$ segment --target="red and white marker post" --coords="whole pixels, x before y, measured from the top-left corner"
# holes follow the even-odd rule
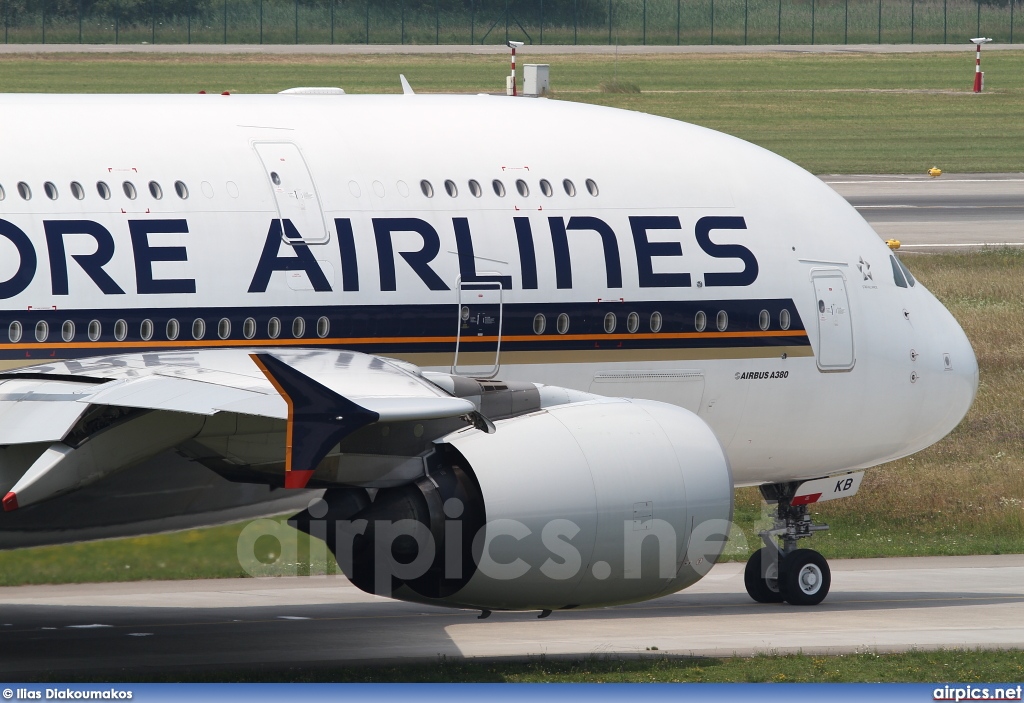
[[[993,40],[990,38],[975,38],[970,40],[976,47],[976,69],[973,90],[974,93],[981,93],[983,88],[983,74],[980,66],[982,45]]]
[[[517,96],[516,77],[516,48],[524,45],[524,42],[512,41],[511,40],[506,43],[511,49],[511,83],[512,89],[511,96]]]

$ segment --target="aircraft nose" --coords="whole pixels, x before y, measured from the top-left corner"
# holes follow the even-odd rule
[[[938,349],[941,353],[942,368],[940,385],[942,389],[941,405],[935,410],[944,411],[945,416],[940,424],[944,427],[944,434],[953,430],[968,412],[975,398],[979,384],[979,372],[977,359],[969,339],[959,323],[946,308],[938,304],[941,309],[939,329],[936,338]]]

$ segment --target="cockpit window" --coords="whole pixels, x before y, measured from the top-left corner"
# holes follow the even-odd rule
[[[906,278],[907,281],[911,287],[915,286],[916,282],[915,278],[913,276],[907,267],[906,267],[899,258],[895,259]]]
[[[896,256],[890,256],[891,264],[895,283],[898,287],[907,288],[907,282],[901,266],[895,257]]]

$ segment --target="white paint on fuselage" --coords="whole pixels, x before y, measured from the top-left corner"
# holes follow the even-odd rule
[[[811,275],[814,270],[838,271],[845,278],[856,360],[849,371],[822,372],[813,356],[683,359],[557,363],[503,363],[497,377],[591,390],[596,374],[612,371],[685,369],[703,373],[704,385],[697,410],[724,446],[738,485],[799,479],[870,466],[918,451],[950,432],[971,405],[977,383],[977,365],[969,343],[956,321],[924,287],[897,288],[890,267],[890,252],[858,213],[820,180],[779,156],[726,135],[664,118],[564,102],[476,96],[15,96],[0,97],[6,127],[0,134],[0,181],[7,193],[0,216],[28,234],[39,261],[26,290],[1,302],[1,316],[21,319],[31,340],[33,308],[118,310],[144,308],[388,305],[399,313],[420,304],[450,304],[456,332],[456,281],[460,274],[452,217],[468,217],[478,271],[513,277],[506,304],[580,303],[622,298],[620,326],[632,301],[791,299],[817,350],[817,302]],[[277,207],[254,143],[296,143],[313,179],[332,241],[310,247],[334,290],[318,293],[285,272],[274,273],[265,292],[248,293]],[[54,295],[42,221],[86,219],[100,224],[112,234],[116,252],[104,269],[125,294],[106,295],[71,257],[97,249],[87,235],[65,235],[69,295]],[[419,218],[430,223],[440,237],[440,253],[428,264],[450,290],[431,291],[399,254],[423,246],[418,234],[394,233],[396,291],[382,291],[373,217]],[[598,216],[616,232],[623,287],[609,290],[600,238],[594,233],[570,237],[573,288],[558,290],[547,217]],[[194,280],[196,293],[141,294],[129,220],[186,219],[189,233],[150,234],[151,247],[185,247],[188,261],[155,261],[153,278]],[[708,216],[743,217],[747,229],[712,233],[712,240],[743,245],[756,256],[760,271],[751,286],[700,287],[706,274],[741,271],[742,261],[708,256],[693,237],[696,220]],[[643,287],[628,217],[678,216],[681,230],[650,232],[650,241],[678,242],[682,255],[654,258],[654,273],[691,273],[692,287]],[[530,217],[536,251],[538,288],[524,291],[513,217]],[[344,291],[335,218],[350,219],[358,258],[359,290]],[[20,257],[12,243],[0,237],[0,282],[15,277]],[[782,371],[786,378],[741,380],[743,373]],[[87,197],[78,202],[68,190],[71,180],[82,183]],[[106,181],[113,194],[109,201],[98,198],[96,181]],[[43,182],[55,182],[61,196],[49,201],[43,191]],[[17,197],[19,180],[32,186],[32,200]],[[190,189],[186,201],[173,193],[179,179]],[[502,181],[507,195],[498,198],[491,189],[494,178]],[[164,198],[151,198],[147,183],[159,182]],[[131,181],[140,195],[130,201],[121,187]],[[515,180],[526,179],[531,194],[520,197]],[[541,177],[552,183],[553,196],[540,194]],[[458,197],[445,194],[446,179],[457,182]],[[482,198],[470,194],[468,179],[480,182]],[[432,183],[433,198],[421,194],[420,180]],[[596,198],[586,191],[588,177],[601,188]],[[18,345],[5,345],[4,358],[17,358]],[[577,195],[566,195],[562,179],[572,179]],[[207,320],[207,340],[214,339],[215,320]],[[711,329],[718,310],[706,309]],[[636,384],[634,395],[644,397],[644,384]],[[182,319],[182,340],[192,320]]]

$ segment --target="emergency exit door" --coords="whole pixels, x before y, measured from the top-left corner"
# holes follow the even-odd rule
[[[499,371],[502,322],[502,289],[500,281],[463,282],[460,277],[457,283],[458,299],[458,327],[452,373],[477,378],[493,378]]]
[[[840,270],[819,270],[811,272],[816,298],[818,328],[817,365],[821,371],[847,371],[853,368],[855,361],[855,351],[853,329],[845,278]]]
[[[312,176],[297,146],[290,142],[256,142],[254,147],[262,163],[273,193],[279,217],[282,239],[288,243],[322,244],[329,241],[329,232]]]

